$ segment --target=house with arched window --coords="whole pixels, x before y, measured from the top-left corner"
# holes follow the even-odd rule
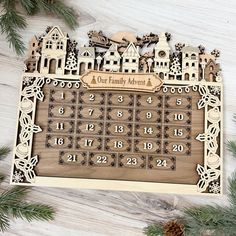
[[[188,46],[186,46],[182,48],[182,80],[198,80],[199,78],[199,49],[196,47]]]
[[[58,74],[64,74],[64,70],[66,57],[67,49],[67,44],[68,36],[64,34],[58,26],[54,26],[43,38],[43,42],[41,54],[41,73]]]
[[[211,59],[207,62],[207,63],[204,69],[204,76],[205,80],[211,82],[215,82],[216,77],[217,75],[220,71],[220,67],[219,63],[216,63],[215,60]]]
[[[87,70],[94,69],[95,57],[95,48],[93,47],[86,47],[84,46],[79,48],[78,59],[78,68],[77,73],[80,75],[84,74]]]
[[[170,67],[170,47],[167,41],[167,39],[165,33],[161,33],[159,39],[159,40],[154,49],[155,54],[154,59],[154,72],[158,74],[159,75],[161,79],[168,79]]]

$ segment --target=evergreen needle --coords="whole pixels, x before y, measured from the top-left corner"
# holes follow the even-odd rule
[[[235,158],[236,156],[236,142],[234,141],[228,141],[227,144],[227,150],[229,150],[234,156]]]
[[[0,173],[0,184],[5,178],[5,176],[4,175]]]
[[[183,215],[180,220],[182,221],[185,227],[185,236],[193,236],[206,235],[207,231],[207,235],[222,236],[236,236],[236,171],[229,180],[229,189],[228,197],[231,204],[228,207],[219,205],[208,205],[197,207],[185,209]],[[144,233],[148,236],[154,236],[163,235],[163,228],[164,224],[160,223],[158,224],[150,225],[144,229]]]
[[[24,201],[29,190],[29,188],[27,187],[16,186],[8,190],[3,191],[0,195],[0,231],[6,231],[10,226],[10,218],[20,218],[28,220],[26,221],[39,220],[45,220],[43,221],[53,220],[55,212],[52,207],[44,204],[36,203],[30,203]],[[6,156],[11,150],[7,147],[0,147],[0,157]],[[4,178],[4,176],[0,174],[0,184]]]
[[[4,231],[8,229],[10,225],[9,223],[9,219],[7,215],[3,214],[0,212],[0,231]]]
[[[20,36],[19,30],[25,29],[27,26],[25,16],[24,16],[18,12],[24,8],[24,12],[28,15],[34,15],[42,11],[53,14],[61,18],[70,28],[74,29],[77,24],[77,17],[75,11],[64,3],[62,1],[56,0],[48,1],[50,0],[0,0],[0,6],[2,9],[2,14],[0,17],[0,25],[1,33],[6,35],[6,40],[8,41],[10,49],[13,48],[17,55],[22,55],[26,49],[21,35]]]
[[[5,146],[1,147],[0,148],[0,160],[7,156],[10,152],[11,150],[9,147]]]
[[[163,236],[164,232],[163,234],[163,225],[159,224],[152,224],[154,225],[150,225],[145,228],[144,229],[144,234],[148,235],[149,236]]]

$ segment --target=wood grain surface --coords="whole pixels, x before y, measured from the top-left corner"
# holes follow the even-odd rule
[[[73,1],[66,1],[77,10],[79,15],[79,26],[74,32],[70,32],[66,26],[59,20],[48,15],[35,16],[27,20],[29,27],[21,33],[26,44],[34,34],[43,32],[47,25],[59,25],[73,37],[77,39],[81,45],[87,43],[87,30],[103,30],[107,35],[120,31],[130,31],[139,35],[151,32],[158,33],[165,30],[173,34],[172,45],[177,42],[184,42],[196,45],[202,44],[210,51],[217,47],[221,52],[220,62],[223,71],[224,81],[224,140],[236,138],[236,126],[232,120],[232,115],[236,110],[236,92],[235,64],[236,46],[235,42],[236,30],[236,2],[232,0],[225,1],[215,0],[200,1],[188,0],[151,0],[147,1],[135,0],[109,0],[89,1],[83,0]],[[227,204],[226,196],[220,197],[186,196],[143,193],[66,189],[48,188],[32,188],[29,198],[33,201],[39,201],[50,204],[57,210],[56,219],[52,222],[36,222],[28,223],[21,220],[12,221],[11,229],[3,235],[31,235],[39,235],[43,236],[56,235],[98,236],[105,235],[123,236],[130,235],[134,236],[142,234],[143,227],[156,220],[166,220],[180,213],[181,208],[192,205],[210,203]],[[20,77],[23,67],[23,57],[17,57],[9,48],[4,36],[0,34],[0,145],[4,144],[13,145],[16,124],[18,97],[20,82]],[[236,161],[225,149],[224,155],[225,183],[235,168]],[[11,155],[0,164],[0,171],[9,176],[11,163]],[[1,188],[7,188],[9,181],[8,177]]]
[[[40,160],[36,167],[37,176],[51,177],[75,177],[80,178],[143,181],[167,183],[189,184],[196,185],[199,179],[196,169],[197,164],[203,164],[204,150],[203,143],[195,139],[197,135],[204,132],[204,111],[197,109],[197,103],[202,96],[197,92],[182,92],[181,95],[173,96],[169,90],[166,94],[160,91],[156,94],[125,91],[114,92],[113,96],[110,90],[108,93],[102,91],[90,91],[82,87],[77,90],[62,88],[56,88],[52,85],[44,85],[43,89],[45,97],[43,102],[37,102],[35,122],[42,128],[42,132],[35,134],[34,137],[32,156],[39,155]],[[103,136],[95,132],[93,134],[86,132],[85,127],[79,128],[78,123],[76,129],[72,133],[63,131],[48,131],[48,120],[53,120],[57,122],[73,121],[75,124],[79,122],[86,124],[85,118],[78,118],[81,111],[79,113],[77,104],[91,108],[103,107],[106,111],[110,108],[109,114],[115,118],[106,119],[106,125],[103,127],[104,118],[91,119],[89,122],[96,125],[100,124],[98,131],[102,129],[105,133],[109,124],[140,124],[146,117],[144,113],[140,122],[135,121],[139,110],[144,110],[144,106],[149,111],[160,111],[161,117],[160,121],[156,121],[152,124],[157,124],[164,129],[156,132],[160,132],[160,137],[155,137],[145,136],[141,132],[139,136],[130,134],[128,139],[124,134],[120,137],[115,136],[112,132]],[[84,152],[86,156],[95,154],[100,155],[114,154],[114,160],[117,155],[119,161],[112,166],[90,165],[85,161],[85,164],[79,166],[77,162],[72,163],[67,161],[66,154],[64,160],[64,164],[58,164],[61,151],[76,154]],[[165,132],[164,127],[171,129],[174,124],[179,128],[189,127],[190,131],[185,132],[189,135],[189,139],[177,139],[174,137],[164,137]],[[169,163],[168,166],[173,166],[173,169],[167,168],[159,168],[159,171],[148,167],[152,162],[150,158],[153,157],[160,158],[161,156],[165,157],[174,158],[173,164]],[[119,165],[122,158],[118,155],[130,156],[131,154],[137,158],[143,156],[145,161],[139,160],[137,165],[132,169],[128,166],[123,168]],[[108,105],[108,101],[114,100],[117,101],[117,94],[123,94],[125,100],[130,102],[128,95],[132,96],[133,101],[132,105],[121,106],[115,105]],[[191,108],[186,108],[188,104],[183,102],[183,107],[176,109],[175,101],[177,96],[182,98],[191,97]],[[77,93],[77,101],[67,103],[65,102],[61,103],[61,92],[63,91],[66,98],[72,91]],[[117,151],[114,147],[113,140],[123,140],[124,144],[124,148]],[[173,152],[172,147],[174,143],[183,145],[183,150],[180,154]],[[83,146],[85,138],[94,139],[94,146],[91,148]],[[153,143],[153,150],[146,151],[143,147],[143,142],[149,142]],[[62,137],[64,141],[63,145],[54,147],[55,137]],[[185,115],[183,121],[175,121],[173,117],[175,113],[180,113]],[[117,118],[117,111],[121,110],[126,108],[121,122]],[[95,101],[90,103],[89,98],[90,93],[95,94]],[[153,103],[148,106],[146,102],[149,96],[152,96]],[[57,110],[64,106],[64,115],[59,114]],[[129,116],[135,120],[128,121]],[[105,105],[101,105],[101,102],[105,100]],[[51,101],[52,93],[55,100]],[[167,97],[173,99],[167,102]],[[105,142],[98,141],[100,137]],[[143,163],[145,163],[144,167],[139,166]],[[138,140],[137,145],[133,140]],[[148,121],[149,127],[152,121]],[[108,137],[111,141],[105,141]],[[155,143],[160,139],[160,143]],[[73,145],[69,149],[68,145]],[[84,156],[82,160],[87,160]],[[112,96],[108,98],[108,94]],[[70,109],[73,105],[74,109]],[[191,123],[187,123],[188,119]],[[131,147],[131,151],[127,149]]]

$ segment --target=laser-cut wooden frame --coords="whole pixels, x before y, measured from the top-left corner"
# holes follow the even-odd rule
[[[200,53],[198,48],[187,46],[181,48],[182,65],[178,60],[175,54],[172,58],[173,65],[170,59],[170,49],[166,34],[161,34],[158,40],[153,36],[155,45],[154,55],[145,57],[146,68],[142,63],[136,43],[141,47],[140,41],[127,43],[127,50],[120,49],[124,47],[124,42],[107,40],[106,47],[109,51],[113,51],[116,59],[120,59],[125,53],[125,59],[129,55],[132,62],[119,71],[117,65],[123,66],[121,61],[113,66],[107,66],[102,63],[103,57],[92,47],[85,47],[77,52],[75,41],[68,42],[69,38],[57,27],[51,27],[41,39],[34,37],[31,42],[34,48],[30,48],[29,58],[26,62],[26,67],[22,79],[15,144],[11,178],[11,183],[19,185],[40,186],[70,187],[132,191],[195,194],[222,194],[223,140],[222,124],[223,120],[223,96],[222,81],[219,66],[215,61],[217,50],[212,54]],[[156,90],[160,90],[164,93],[179,94],[192,92],[198,92],[201,97],[197,104],[198,109],[204,109],[204,132],[198,134],[195,138],[200,142],[204,142],[204,165],[196,164],[196,170],[200,178],[195,185],[186,184],[158,183],[150,182],[101,179],[71,178],[37,176],[35,169],[41,156],[36,155],[32,156],[33,137],[43,130],[35,122],[35,117],[37,110],[37,103],[44,101],[43,87],[47,84],[51,84],[56,87],[78,89],[82,86],[89,87],[87,83],[91,76],[103,76],[120,75],[134,77],[136,81],[140,78],[147,78],[159,88],[150,89],[151,94]],[[148,92],[149,87],[145,84],[141,88],[129,86],[130,91]],[[109,87],[118,91],[123,90],[118,84]],[[52,61],[57,63],[56,68],[50,68]],[[83,74],[78,63],[84,63]],[[187,68],[190,63],[194,64],[195,68]],[[52,42],[48,38],[54,38],[56,42]],[[162,63],[162,67],[158,67],[156,63]],[[191,51],[190,59],[186,58]]]

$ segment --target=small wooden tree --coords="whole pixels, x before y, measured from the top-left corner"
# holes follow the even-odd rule
[[[70,74],[73,74],[71,73],[76,72],[77,68],[77,61],[76,57],[75,52],[72,51],[71,53],[70,51],[66,62],[65,70],[68,71],[69,71]]]
[[[181,66],[180,62],[179,57],[178,55],[174,54],[172,58],[172,60],[170,66],[170,70],[169,74],[171,78],[172,76],[174,79],[178,79],[181,78],[182,72]]]

